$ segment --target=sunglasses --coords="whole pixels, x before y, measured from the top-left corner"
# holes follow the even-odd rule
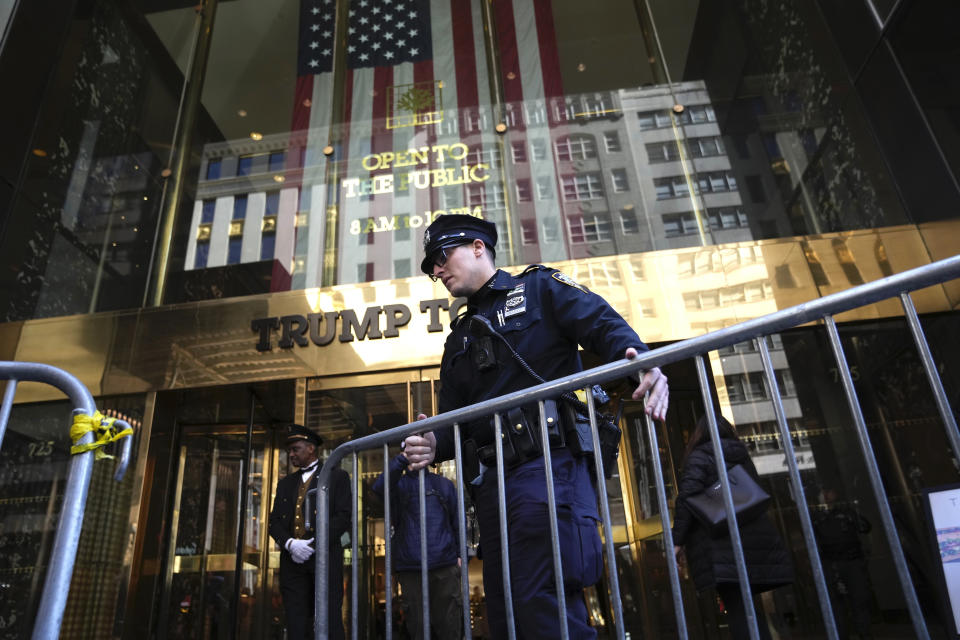
[[[470,244],[469,242],[442,248],[435,252],[432,261],[433,265],[441,268],[445,265],[449,258],[449,257],[456,248]],[[428,274],[431,280],[435,282],[439,279],[435,274]]]

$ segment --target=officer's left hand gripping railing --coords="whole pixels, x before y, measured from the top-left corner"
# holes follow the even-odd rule
[[[67,395],[74,407],[72,425],[70,431],[73,458],[70,465],[62,509],[49,561],[47,574],[32,636],[34,640],[53,640],[58,638],[66,604],[82,526],[86,501],[94,460],[106,457],[103,446],[122,439],[120,457],[114,476],[115,480],[120,481],[124,475],[129,462],[132,442],[132,429],[125,421],[103,416],[97,410],[92,396],[86,387],[70,374],[52,366],[37,363],[0,361],[0,380],[8,380],[0,415],[0,448],[2,443],[12,406],[17,384],[21,382],[39,382],[55,387]]]

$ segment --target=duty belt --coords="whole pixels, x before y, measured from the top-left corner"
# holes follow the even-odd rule
[[[509,470],[531,460],[541,457],[543,452],[539,411],[534,407],[510,409],[502,418],[501,438],[503,445],[504,468]],[[574,456],[589,456],[592,463],[594,450],[590,419],[567,401],[548,400],[543,402],[549,440],[551,449],[567,448]],[[616,467],[621,432],[613,417],[598,413],[597,425],[604,475],[609,478]],[[482,446],[472,439],[468,439],[466,445],[468,449],[475,448],[478,460],[486,467],[496,467],[496,443],[491,442]],[[494,433],[492,425],[488,433]]]
[[[505,469],[510,469],[542,456],[543,448],[541,440],[540,418],[538,409],[534,407],[519,407],[511,409],[501,416],[503,452]],[[569,419],[565,417],[556,400],[548,400],[543,402],[549,440],[551,449],[566,447],[565,431],[569,430]],[[476,448],[478,460],[487,467],[496,467],[496,443],[492,442]]]

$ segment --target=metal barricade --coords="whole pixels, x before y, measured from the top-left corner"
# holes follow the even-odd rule
[[[33,640],[54,640],[58,637],[66,605],[83,522],[85,507],[95,454],[92,449],[72,456],[68,474],[62,510],[58,524],[32,636]],[[55,387],[65,394],[74,406],[73,415],[95,415],[96,406],[89,390],[72,375],[60,369],[45,364],[7,361],[0,363],[0,380],[8,380],[0,413],[0,447],[3,441],[18,382],[39,382]],[[122,479],[129,463],[132,438],[123,437],[121,444],[121,452],[114,476],[116,482]],[[93,433],[87,433],[74,444],[81,445],[94,442]],[[130,428],[128,423],[118,419],[115,423]]]
[[[615,362],[440,415],[344,443],[332,452],[318,475],[319,498],[316,534],[316,639],[328,638],[327,557],[329,531],[321,523],[328,521],[330,473],[346,456],[352,456],[353,479],[356,487],[359,453],[382,448],[384,470],[389,466],[389,445],[407,436],[443,428],[454,429],[459,520],[464,521],[463,471],[460,424],[493,416],[497,466],[490,470],[497,474],[504,596],[508,621],[513,622],[506,515],[500,412],[522,405],[540,403],[541,442],[549,442],[542,402],[576,389],[585,389],[594,445],[594,466],[604,539],[606,567],[616,638],[626,638],[614,552],[611,521],[601,463],[596,411],[590,387],[691,358],[696,365],[727,514],[736,514],[703,357],[708,352],[812,322],[824,323],[840,375],[875,498],[909,615],[917,637],[926,640],[929,636],[907,565],[834,319],[837,314],[898,296],[954,453],[960,460],[960,433],[909,292],[960,278],[960,255],[641,354],[634,359]],[[827,637],[837,640],[838,631],[820,558],[773,366],[765,340],[758,340],[764,378],[770,389],[779,433],[783,444],[793,498],[797,506]],[[679,638],[688,638],[677,560],[673,554],[670,514],[659,456],[652,456],[670,582]],[[759,640],[759,630],[735,515],[727,520],[743,597],[751,640]],[[563,593],[562,569],[549,446],[544,452],[552,546],[557,593]],[[355,501],[352,524],[351,635],[356,640],[358,628],[357,510]],[[430,638],[424,510],[424,487],[421,473],[420,487],[421,523],[421,579],[423,587],[424,638]],[[387,639],[391,638],[391,562],[389,482],[385,502]],[[464,637],[471,639],[467,562],[461,568]],[[648,416],[647,429],[652,451],[658,451],[656,429]],[[467,558],[466,531],[462,523],[459,532],[460,558]],[[568,638],[563,600],[559,597],[562,638]],[[510,638],[516,637],[511,623]]]

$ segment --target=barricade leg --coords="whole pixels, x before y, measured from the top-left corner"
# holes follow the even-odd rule
[[[703,356],[699,355],[695,358],[697,371],[716,462],[727,519],[728,530],[734,553],[741,595],[742,595],[747,624],[751,640],[759,640],[759,631],[756,613],[740,535],[725,461],[722,450],[715,412]]]
[[[828,640],[838,640],[838,631],[828,589],[826,582],[803,486],[793,447],[792,439],[786,420],[786,416],[768,348],[764,337],[758,337],[757,342],[764,369],[765,378],[768,385],[784,452],[794,500],[797,507],[804,539],[814,578],[814,582]]]
[[[674,552],[674,544],[672,534],[670,514],[667,499],[662,466],[659,453],[659,449],[655,423],[651,417],[645,414],[644,416],[647,427],[651,458],[654,474],[667,564],[679,640],[687,640],[688,636],[682,593],[677,562]]]
[[[883,526],[907,606],[917,637],[923,640],[929,640],[929,635],[909,573],[905,558],[884,488],[863,415],[835,322],[832,316],[826,316],[824,320],[831,346],[852,416],[855,429]]]

